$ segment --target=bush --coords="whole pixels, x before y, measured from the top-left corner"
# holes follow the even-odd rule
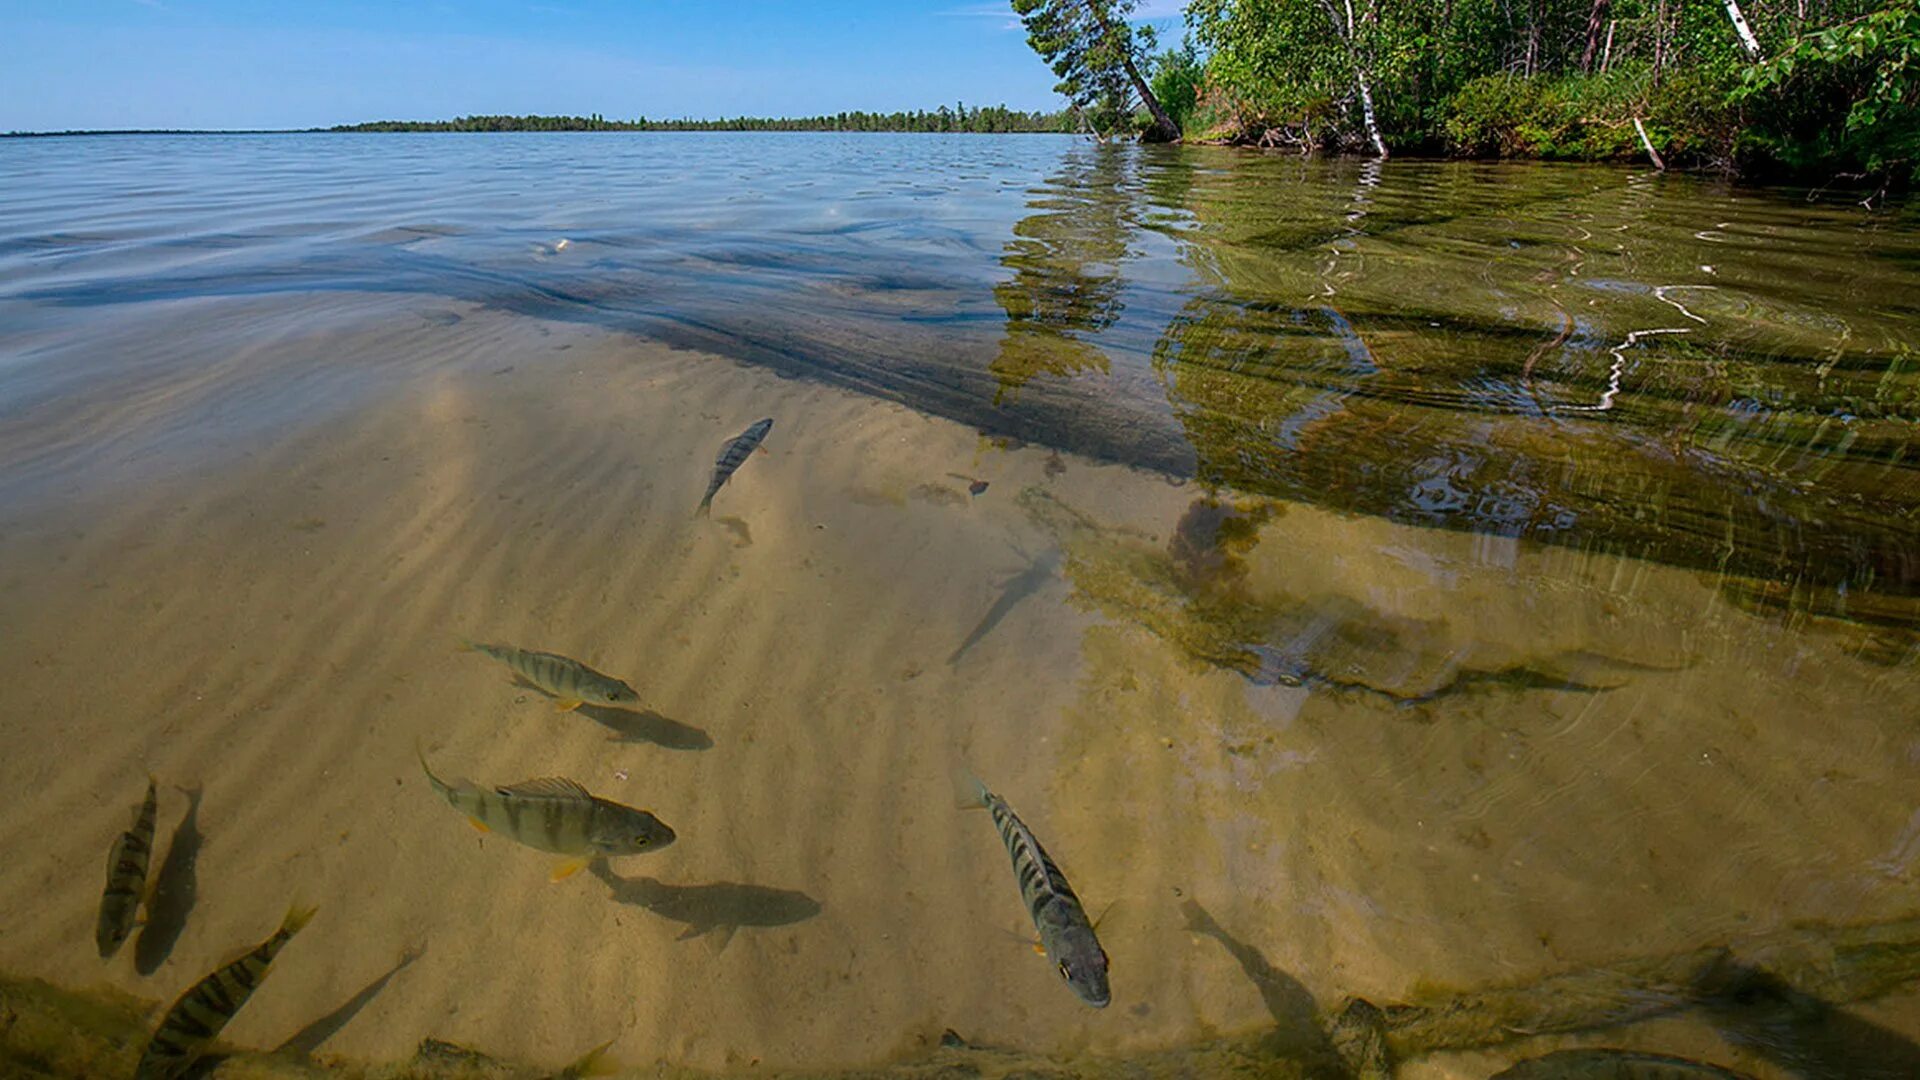
[[[1731,159],[1738,126],[1736,110],[1727,103],[1726,90],[1708,75],[1672,75],[1653,88],[1643,68],[1627,67],[1602,75],[1567,75],[1527,79],[1504,75],[1482,77],[1469,82],[1448,103],[1443,129],[1449,150],[1462,155],[1578,160],[1632,160],[1645,155],[1631,121],[1640,116],[1655,147],[1671,161],[1725,166]]]
[[[1192,43],[1188,42],[1179,49],[1169,49],[1153,57],[1149,84],[1154,95],[1184,133],[1194,121],[1204,74],[1204,67]]]

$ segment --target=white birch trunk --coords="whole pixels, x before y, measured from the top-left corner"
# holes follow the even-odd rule
[[[1762,54],[1760,45],[1743,15],[1737,0],[1724,0],[1724,6],[1740,40],[1750,59],[1759,60]]]
[[[1665,168],[1664,161],[1653,146],[1639,117],[1635,115],[1632,119],[1633,125],[1644,147],[1656,169],[1663,172]]]
[[[1365,132],[1380,159],[1388,158],[1388,152],[1378,128],[1368,75],[1355,41],[1355,22],[1351,0],[1344,0],[1346,20],[1344,26],[1328,0],[1321,0],[1337,33],[1345,43],[1349,59],[1353,66],[1356,88],[1361,100]]]

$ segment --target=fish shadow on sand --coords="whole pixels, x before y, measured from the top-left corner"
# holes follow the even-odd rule
[[[820,903],[803,892],[747,884],[724,882],[699,885],[670,885],[645,876],[623,877],[616,875],[603,859],[592,864],[591,872],[610,888],[614,901],[640,907],[656,915],[686,925],[677,940],[687,940],[717,932],[718,947],[723,948],[736,930],[745,927],[769,928],[794,924],[816,917],[822,910]]]
[[[672,719],[654,710],[630,710],[617,707],[583,703],[574,712],[612,731],[615,735],[610,741],[625,743],[649,743],[669,749],[698,751],[713,748],[714,742],[705,730]],[[513,681],[514,685],[552,699],[554,695],[516,676]]]
[[[1332,1046],[1318,1023],[1318,1008],[1310,991],[1294,977],[1275,967],[1254,947],[1232,936],[1196,901],[1189,898],[1179,906],[1190,932],[1215,939],[1223,945],[1253,983],[1276,1026],[1268,1039],[1271,1051],[1283,1056],[1337,1062]]]
[[[670,749],[697,751],[710,749],[714,744],[712,739],[703,729],[675,721],[653,710],[626,710],[615,707],[584,704],[574,711],[614,732],[614,737],[610,741],[625,743],[650,743]]]
[[[182,791],[189,799],[188,808],[172,834],[167,851],[153,879],[152,891],[146,907],[147,919],[135,943],[135,967],[140,975],[150,975],[159,969],[170,955],[197,900],[197,860],[205,840],[196,822],[204,789],[199,785]]]
[[[1062,553],[1057,549],[1050,549],[1037,557],[1029,558],[1027,566],[1002,583],[1000,595],[947,660],[948,665],[956,664],[973,647],[993,630],[1015,607],[1055,578],[1063,559]]]
[[[1727,959],[1707,972],[1699,982],[1701,1012],[1728,1042],[1758,1054],[1787,1074],[1810,1080],[1878,1080],[1920,1077],[1920,1045],[1900,1034],[1844,1010],[1827,1001],[1796,988],[1770,972]]]
[[[424,951],[424,946],[408,949],[393,966],[364,987],[335,1009],[309,1023],[278,1046],[273,1053],[290,1055],[300,1058],[308,1057],[330,1038],[342,1029],[381,992],[393,978],[419,958]]]
[[[725,528],[731,534],[735,548],[742,548],[753,545],[750,527],[746,521],[736,516],[728,516],[715,519],[715,522]]]

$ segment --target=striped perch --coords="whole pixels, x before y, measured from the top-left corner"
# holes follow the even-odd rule
[[[197,982],[171,1006],[143,1052],[133,1080],[174,1080],[186,1073],[243,1006],[267,975],[275,956],[314,915],[313,907],[291,906],[277,932],[245,954]]]
[[[707,490],[696,511],[696,516],[709,515],[711,503],[718,491],[759,446],[771,429],[773,421],[770,417],[756,422],[725,446],[716,461],[715,469]]]
[[[572,658],[558,654],[522,649],[510,645],[485,643],[462,639],[462,648],[481,653],[501,662],[527,683],[553,698],[557,711],[570,711],[585,703],[621,707],[639,705],[639,694],[622,680],[603,674]]]
[[[157,780],[149,773],[149,783],[143,803],[138,808],[132,828],[119,836],[111,848],[107,865],[107,879],[100,906],[96,928],[96,942],[102,959],[113,956],[130,935],[136,923],[138,906],[143,902],[157,816]]]
[[[1021,895],[1039,934],[1039,946],[1056,965],[1059,973],[1084,1003],[1100,1009],[1109,1003],[1108,959],[1078,898],[1056,864],[1003,798],[993,793],[979,779],[967,776],[962,784],[966,805],[988,809],[1009,852]]]
[[[676,839],[673,830],[651,813],[599,798],[571,779],[548,777],[490,789],[464,781],[444,781],[432,772],[421,748],[416,747],[421,766],[433,790],[483,832],[497,832],[525,846],[567,857],[553,870],[552,881],[560,881],[584,868],[595,858],[636,854],[667,846]]]

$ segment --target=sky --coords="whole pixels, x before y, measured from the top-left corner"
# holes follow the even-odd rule
[[[150,128],[299,128],[382,119],[440,119],[469,114],[602,114],[610,118],[817,115],[849,110],[931,109],[958,101],[1033,109],[1059,108],[1052,74],[1032,50],[1005,0],[447,0],[0,0],[0,131]],[[1177,0],[1144,0],[1135,19],[1154,21],[1168,41],[1180,37]]]

